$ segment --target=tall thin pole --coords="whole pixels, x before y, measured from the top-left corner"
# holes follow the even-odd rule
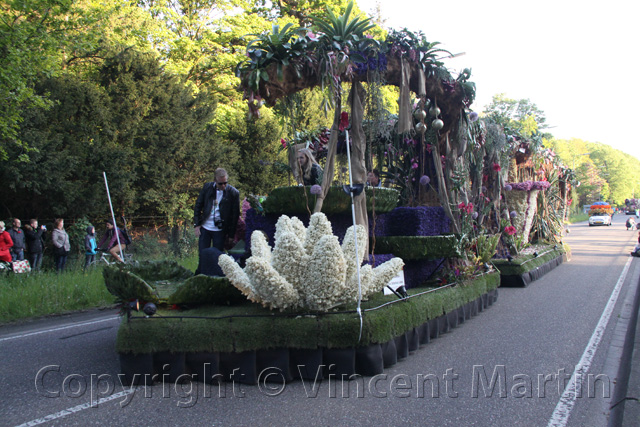
[[[119,238],[118,231],[111,199],[110,194],[109,188],[107,180],[106,172],[103,171],[103,175],[106,189],[112,218],[113,223],[114,227],[114,231],[116,236],[117,241],[121,259],[124,263],[124,258],[121,245]]]
[[[363,320],[361,308],[361,302],[362,296],[361,287],[360,264],[362,260],[359,258],[357,234],[357,230],[354,199],[353,190],[350,150],[349,135],[349,131],[345,130],[347,152],[349,173],[349,182],[351,202],[353,229],[355,248],[355,252],[358,283],[358,292],[357,311],[360,322],[359,341],[361,340],[363,325]]]

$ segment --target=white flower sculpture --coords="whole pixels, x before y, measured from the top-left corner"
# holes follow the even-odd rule
[[[337,237],[333,235],[331,224],[323,213],[316,213],[311,216],[309,227],[305,228],[300,219],[281,216],[276,225],[275,246],[272,252],[262,231],[253,231],[251,238],[252,256],[248,259],[244,270],[228,255],[220,255],[219,265],[232,284],[251,300],[269,308],[282,310],[292,308],[326,311],[341,304],[357,302],[358,288],[357,261],[361,264],[365,258],[365,242],[368,236],[364,226],[356,226],[358,253],[356,258],[353,226],[348,229],[341,248]],[[405,266],[401,258],[394,258],[375,268],[365,265],[360,268],[360,278],[363,300],[381,290]]]

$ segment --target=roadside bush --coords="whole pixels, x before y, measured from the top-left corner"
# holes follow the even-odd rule
[[[144,233],[135,238],[134,242],[132,245],[132,249],[135,253],[137,259],[160,259],[165,258],[169,255],[170,251],[166,241],[162,242],[158,236],[150,233]]]

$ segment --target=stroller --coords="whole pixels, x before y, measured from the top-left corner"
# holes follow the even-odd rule
[[[636,228],[636,224],[634,219],[633,217],[629,217],[626,222],[626,226],[627,230],[632,230]]]

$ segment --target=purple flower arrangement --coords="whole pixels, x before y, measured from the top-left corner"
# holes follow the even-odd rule
[[[545,190],[549,188],[551,184],[547,181],[523,181],[525,182],[514,183],[510,183],[505,186],[505,191],[507,186],[511,187],[512,190],[520,191],[541,190]]]
[[[431,236],[450,233],[450,222],[442,207],[430,207],[422,206],[420,207],[400,207],[396,208],[387,214],[386,223],[386,235],[391,236]]]
[[[441,265],[442,259],[438,259],[434,260],[405,260],[404,272],[405,282],[405,287],[408,289],[418,287],[432,275]],[[376,255],[376,263],[378,261]]]
[[[354,62],[355,67],[354,70],[357,75],[360,75],[364,74],[368,71],[377,71],[382,72],[386,71],[387,67],[387,56],[383,53],[379,53],[377,57],[373,56],[368,57],[365,53],[361,52],[355,52],[366,58],[366,62]]]

